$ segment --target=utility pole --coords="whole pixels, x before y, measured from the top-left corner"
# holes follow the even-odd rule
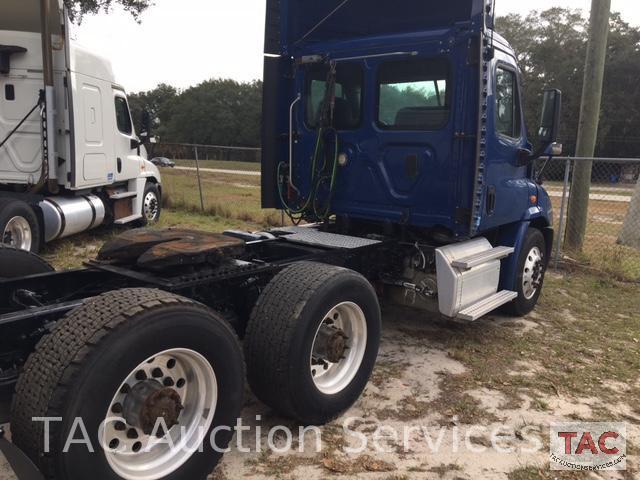
[[[590,23],[589,40],[588,44],[576,151],[576,157],[594,157],[599,123],[608,37],[611,5],[611,0],[592,0]],[[569,206],[565,247],[570,250],[581,251],[583,246],[587,227],[589,199],[592,169],[592,161],[581,161],[575,163]]]

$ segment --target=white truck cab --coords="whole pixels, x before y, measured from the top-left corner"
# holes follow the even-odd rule
[[[161,200],[161,178],[157,167],[147,160],[143,143],[150,140],[148,124],[143,126],[142,141],[136,134],[124,88],[117,84],[110,62],[76,44],[70,38],[67,17],[61,0],[3,0],[0,6],[0,236],[0,241],[36,252],[44,243],[106,224],[145,224],[159,219]],[[41,8],[46,3],[49,9],[46,28],[41,18]],[[47,85],[47,54],[52,67],[52,85]],[[50,29],[50,48],[44,40],[43,28]]]

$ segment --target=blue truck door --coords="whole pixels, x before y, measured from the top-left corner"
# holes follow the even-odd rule
[[[449,203],[452,177],[451,148],[452,142],[451,117],[452,67],[447,59],[414,57],[403,60],[393,60],[382,62],[378,65],[374,94],[376,98],[373,120],[379,141],[377,156],[377,165],[380,178],[380,193],[388,192],[390,203],[404,207],[401,219],[416,225],[423,224],[427,225],[448,224],[451,214]]]
[[[499,226],[519,221],[529,206],[530,182],[527,178],[527,166],[518,166],[518,151],[529,147],[526,137],[522,112],[519,77],[518,71],[512,61],[508,62],[498,59],[493,68],[493,97],[489,103],[489,125],[494,125],[489,135],[487,183],[481,230],[486,230]]]

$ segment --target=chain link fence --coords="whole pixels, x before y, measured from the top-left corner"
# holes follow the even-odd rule
[[[260,198],[261,166],[261,150],[257,148],[209,145],[160,143],[153,145],[149,152],[149,158],[165,157],[176,164],[172,168],[161,168],[163,180],[163,206],[184,213],[206,214],[212,220],[221,222],[220,228],[237,228],[249,225],[256,230],[268,227],[282,225],[284,217],[281,212],[273,210],[262,210]]]
[[[625,280],[640,281],[640,159],[574,158],[557,158],[549,162],[543,169],[544,186],[550,194],[556,215],[555,219],[556,237],[553,262],[555,266],[564,261],[577,262],[614,275]],[[586,230],[581,233],[582,228],[576,218],[580,213],[571,210],[571,200],[573,177],[576,167],[586,163],[592,163],[591,182],[589,188]],[[581,247],[569,247],[574,242],[568,242],[567,238],[583,237],[584,241]],[[541,162],[538,166],[539,170],[545,162]]]
[[[184,161],[194,161],[197,154],[199,160],[203,162],[231,162],[250,163],[259,165],[261,161],[261,148],[209,145],[166,143],[159,143],[151,146],[149,154],[150,158],[157,157],[165,157],[179,162]]]

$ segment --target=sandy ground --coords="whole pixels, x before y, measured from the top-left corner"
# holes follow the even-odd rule
[[[4,456],[0,453],[0,480],[15,480],[15,477],[11,472]]]
[[[510,410],[501,393],[488,389],[466,392],[479,401],[488,416],[495,419],[480,425],[466,425],[440,409],[433,408],[434,401],[445,400],[439,384],[445,375],[465,373],[465,365],[451,358],[442,345],[424,343],[425,333],[432,329],[444,328],[442,324],[430,322],[423,314],[395,309],[386,312],[384,328],[383,340],[376,370],[362,398],[342,417],[323,429],[323,450],[316,454],[315,435],[306,435],[305,453],[282,454],[272,453],[240,453],[234,443],[214,474],[213,479],[262,478],[275,478],[318,480],[339,475],[346,478],[395,480],[399,479],[506,480],[510,472],[525,466],[537,466],[548,471],[548,425],[553,422],[569,421],[576,415],[588,417],[597,399],[587,399],[579,403],[560,395],[544,399],[549,405],[549,411],[543,412],[530,408],[532,399],[526,398],[521,408]],[[273,417],[267,409],[256,401],[250,401],[242,417],[255,426],[254,415],[260,415],[263,430],[277,424],[288,425],[287,421]],[[482,321],[496,322],[504,329],[518,329],[522,335],[537,327],[539,321],[534,314],[526,319],[488,318]],[[635,423],[630,425],[629,438],[637,445],[640,440],[640,418],[632,414],[629,406],[621,402],[616,408],[628,413]],[[538,365],[523,362],[513,365],[513,372],[504,371],[505,379],[514,374],[536,376]],[[344,454],[345,446],[361,447],[364,441],[351,430],[356,430],[367,437],[368,449],[358,454]],[[628,479],[618,472],[609,472],[583,477],[591,479]],[[376,429],[382,426],[378,436],[387,438],[379,441],[377,448],[373,441]],[[256,442],[250,439],[243,444],[255,451]],[[344,431],[344,421],[351,417],[358,418],[347,425],[349,432]],[[445,432],[440,448],[435,448],[443,428]],[[268,445],[267,435],[263,433],[260,444]],[[406,436],[408,442],[405,447],[405,426],[410,428]],[[424,433],[425,429],[432,440],[431,446]],[[536,453],[528,453],[537,446],[541,448]],[[492,447],[492,434],[498,449]],[[398,432],[399,438],[393,438],[393,431]],[[380,454],[378,446],[388,451]],[[464,440],[471,439],[469,448]]]
[[[401,309],[385,311],[382,344],[377,366],[363,396],[344,416],[321,429],[321,448],[317,448],[317,435],[309,431],[304,437],[304,448],[300,448],[298,425],[274,415],[269,409],[250,396],[243,413],[243,424],[252,428],[243,436],[242,445],[253,453],[240,452],[236,438],[210,480],[271,478],[316,480],[334,477],[379,480],[423,479],[476,480],[507,480],[510,472],[526,466],[535,466],[548,471],[548,425],[552,422],[569,421],[576,416],[588,417],[599,400],[590,398],[577,402],[560,394],[541,399],[549,405],[545,412],[531,407],[532,399],[527,397],[517,409],[511,409],[508,402],[500,392],[485,388],[464,392],[480,402],[482,422],[468,425],[447,413],[447,398],[441,387],[445,376],[465,373],[465,365],[451,357],[442,344],[427,339],[435,330],[456,336],[455,330],[422,314]],[[503,329],[526,335],[544,321],[535,313],[525,319],[487,318],[483,320]],[[269,450],[269,430],[276,425],[288,426],[294,432],[293,453],[277,453]],[[614,407],[627,416],[630,440],[636,445],[640,444],[640,419],[624,401],[624,385],[620,385],[620,403]],[[536,377],[541,366],[530,362],[516,362],[511,371],[504,371],[505,382],[513,375]],[[637,476],[624,476],[619,472],[608,472],[575,478],[628,480]],[[271,436],[272,444],[279,448],[286,444],[286,436],[280,432]],[[0,480],[13,479],[0,457]],[[345,449],[362,447],[366,437],[367,447],[357,453],[348,454]],[[638,458],[631,458],[630,470],[638,465]],[[263,451],[256,451],[257,437]],[[350,431],[344,429],[347,418]],[[258,425],[262,431],[256,436]]]

